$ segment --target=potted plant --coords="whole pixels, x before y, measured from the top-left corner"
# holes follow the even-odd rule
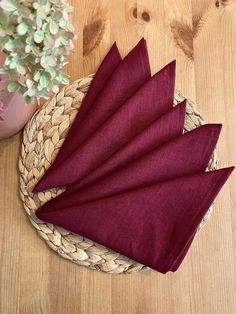
[[[39,99],[47,99],[50,93],[58,93],[60,84],[66,84],[69,82],[67,74],[63,70],[64,65],[67,63],[66,58],[73,48],[74,31],[71,20],[71,15],[72,9],[66,0],[0,0],[0,139],[8,137],[14,134],[20,130],[31,116],[35,110]]]

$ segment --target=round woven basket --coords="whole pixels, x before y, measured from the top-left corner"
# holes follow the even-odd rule
[[[63,192],[64,190],[60,189],[56,189],[32,195],[31,190],[49,167],[53,161],[60,148],[73,121],[80,107],[83,98],[92,80],[93,75],[90,76],[80,79],[62,89],[58,94],[54,96],[33,116],[24,129],[23,138],[19,159],[20,187],[20,193],[23,203],[25,209],[30,221],[39,234],[46,242],[51,249],[61,256],[77,264],[101,271],[112,273],[128,273],[147,269],[148,268],[115,252],[88,239],[61,228],[57,226],[40,221],[35,215],[35,211],[43,204]],[[203,119],[200,114],[196,111],[192,102],[188,100],[184,131],[189,131],[203,124]],[[218,163],[215,151],[208,166],[209,170],[218,169]],[[175,91],[175,95],[174,106],[185,98],[179,91]],[[199,229],[208,219],[212,209],[211,207],[203,220]]]

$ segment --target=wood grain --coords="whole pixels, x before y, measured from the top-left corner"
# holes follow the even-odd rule
[[[17,313],[84,313],[104,314],[163,313],[230,314],[235,313],[236,305],[235,301],[236,227],[236,175],[226,184],[216,202],[214,213],[207,225],[196,239],[187,257],[177,273],[164,275],[153,271],[128,275],[109,275],[88,270],[72,264],[55,255],[36,234],[32,227],[28,222],[18,195],[17,157],[20,145],[21,135],[19,134],[12,138],[0,142],[0,244],[0,313],[8,314]],[[122,54],[126,54],[143,35],[147,39],[153,73],[172,59],[177,58],[177,88],[183,91],[185,95],[197,102],[199,110],[209,122],[221,122],[224,126],[218,147],[222,166],[236,164],[236,138],[235,129],[236,107],[236,1],[194,0],[136,0],[70,0],[75,7],[74,20],[78,37],[75,51],[71,57],[67,68],[72,80],[95,71],[114,40],[116,40]]]

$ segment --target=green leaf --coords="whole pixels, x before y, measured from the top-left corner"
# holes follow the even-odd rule
[[[30,45],[26,45],[25,48],[25,53],[27,53],[27,54],[31,52],[31,46]]]
[[[10,39],[5,43],[5,49],[9,51],[13,49],[14,47],[14,40]]]
[[[54,77],[58,74],[57,73],[56,69],[55,69],[51,67],[50,66],[47,70],[47,73],[48,71],[51,76],[51,78],[56,78]]]
[[[52,88],[52,92],[56,94],[59,92],[59,87],[56,85],[55,84]]]
[[[16,1],[8,0],[3,0],[0,2],[0,6],[3,7],[1,8],[8,12],[12,12],[16,10],[17,10],[17,6],[15,2]]]
[[[12,61],[9,65],[10,70],[11,69],[15,69],[17,65],[17,63],[16,62],[12,60]],[[6,64],[6,63],[5,62],[5,64]]]
[[[47,56],[46,58],[46,62],[49,67],[55,67],[56,65],[56,58],[52,56]]]
[[[15,92],[19,89],[20,85],[18,81],[14,81],[10,83],[9,83],[7,87],[9,92]]]
[[[46,72],[45,72],[41,74],[39,82],[42,88],[46,88],[50,82],[50,74]]]
[[[40,83],[37,85],[37,94],[40,90],[40,92],[46,87],[41,86]]]
[[[36,57],[40,56],[40,50],[35,46],[37,45],[32,45],[31,48],[31,50],[35,56],[38,56]],[[35,62],[38,62],[36,60],[35,58]]]
[[[48,92],[45,90],[40,90],[42,91],[37,91],[37,95],[38,97],[42,97],[46,99],[50,98],[48,96]]]
[[[64,73],[60,73],[59,75],[59,79],[61,83],[65,85],[69,84],[69,80],[68,76]]]
[[[26,34],[29,28],[28,24],[24,21],[23,22],[19,24],[17,28],[17,32],[21,35],[22,35]]]
[[[71,22],[67,22],[67,26],[66,24],[68,30],[73,33],[75,29],[74,28],[73,24]],[[74,33],[73,36],[74,38]]]
[[[32,45],[33,43],[33,41],[31,37],[27,37],[25,40],[25,43],[29,45]]]
[[[28,18],[29,18],[29,17],[31,13],[31,9],[29,6],[29,8],[22,4],[21,3],[19,7],[18,5],[17,12],[19,16],[22,16]]]
[[[46,11],[44,7],[39,7],[37,10],[37,14],[40,18],[44,20],[45,18],[46,20],[47,15]]]
[[[38,16],[36,16],[36,24],[37,28],[41,28],[42,27],[42,23],[43,23],[41,18]]]
[[[34,78],[35,81],[38,82],[40,78],[41,74],[39,71],[36,71],[33,78]]]
[[[8,55],[5,60],[5,65],[8,66],[9,66],[12,60],[12,59],[13,58]]]
[[[55,41],[52,37],[51,34],[45,34],[44,43],[45,47],[48,48],[53,48]]]
[[[40,30],[39,30],[35,32],[34,35],[34,41],[37,43],[41,43],[44,39],[44,32]]]
[[[51,14],[51,15],[54,20],[61,21],[62,19],[62,12],[60,11],[56,11]]]
[[[60,36],[56,38],[55,43],[55,47],[60,47],[60,46],[65,44],[66,42],[63,36]]]
[[[46,57],[44,54],[40,59],[40,64],[45,70],[48,66],[46,62]]]
[[[49,23],[45,22],[43,23],[41,28],[44,33],[50,33],[49,28]]]
[[[39,2],[37,1],[38,2],[34,2],[33,5],[32,5],[35,10],[37,10],[39,7]]]
[[[67,23],[66,22],[65,20],[61,19],[59,22],[59,26],[64,29],[65,28]]]
[[[22,64],[18,63],[16,63],[16,66],[17,72],[23,75],[27,74],[26,73],[26,70],[24,66]]]
[[[49,24],[49,28],[50,32],[54,35],[58,33],[59,28],[58,24],[54,21],[52,20]]]

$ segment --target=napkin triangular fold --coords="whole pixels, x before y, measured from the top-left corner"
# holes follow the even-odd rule
[[[163,273],[174,270],[179,266],[177,264],[181,255],[186,248],[188,249],[189,243],[192,239],[193,232],[198,226],[221,188],[229,176],[234,167],[209,172],[201,173],[179,178],[169,181],[159,183],[143,188],[130,191],[110,197],[72,207],[65,207],[59,210],[46,211],[42,209],[36,212],[37,218],[59,226],[86,237],[130,258]]]
[[[166,142],[182,134],[184,126],[185,115],[186,111],[186,100],[185,100],[179,104],[175,107],[170,109],[167,113],[164,114],[132,139],[117,152],[114,154],[100,166],[83,179],[76,183],[77,188],[83,188],[119,170],[130,163],[141,157],[155,148],[159,147]]]
[[[70,128],[61,148],[60,149],[53,163],[54,168],[59,166],[62,160],[65,160],[67,156],[68,156],[73,152],[74,148],[71,142],[71,137],[73,136],[78,137],[77,130],[78,125],[84,118],[97,98],[101,91],[104,87],[114,71],[118,65],[121,61],[121,57],[118,49],[116,43],[114,43],[102,62],[97,71],[82,102],[81,107],[76,116]]]
[[[115,69],[91,108],[86,116],[86,120],[81,121],[78,129],[77,127],[77,134],[76,147],[86,140],[106,119],[130,97],[136,92],[139,87],[143,84],[151,77],[151,73],[148,54],[146,40],[142,38],[139,42],[118,65]]]
[[[33,192],[38,192],[46,189],[70,185],[81,179],[92,171],[117,151],[125,144],[164,113],[171,109],[173,105],[174,88],[175,80],[175,61],[173,61],[157,73],[149,80],[130,98],[100,127],[64,161],[60,163],[60,167],[54,169],[50,168],[36,186]],[[87,115],[86,124],[88,119]]]
[[[63,149],[65,156],[67,157],[73,153],[89,136],[95,132],[97,128],[103,124],[110,115],[116,110],[130,97],[137,91],[139,87],[147,81],[151,77],[151,73],[147,48],[145,39],[141,39],[139,42],[117,66],[107,81],[102,90],[98,95],[86,115],[86,119],[82,119],[73,132],[73,136],[71,136],[67,142],[68,151]],[[57,157],[60,159],[55,164],[53,163],[40,181],[40,190],[48,189],[46,185],[44,187],[44,180],[50,176],[50,173],[56,169],[60,168],[61,157]],[[63,155],[63,160],[65,159]],[[92,90],[90,90],[91,94]]]
[[[121,193],[134,189],[140,188],[149,185],[187,175],[193,174],[205,170],[210,159],[219,136],[221,128],[221,124],[207,124],[194,130],[179,136],[160,147],[153,150],[139,159],[128,165],[117,172],[83,189],[78,189],[77,184],[73,185],[66,191],[57,197],[44,204],[43,207],[50,210],[53,208],[58,209],[68,206],[73,206]]]
[[[104,58],[97,71],[96,72],[94,77],[82,102],[81,107],[72,125],[71,126],[66,138],[72,134],[76,130],[78,125],[84,118],[89,111],[92,105],[96,100],[98,96],[104,87],[107,83],[114,71],[121,62],[122,60],[117,46],[115,42],[107,54]]]

